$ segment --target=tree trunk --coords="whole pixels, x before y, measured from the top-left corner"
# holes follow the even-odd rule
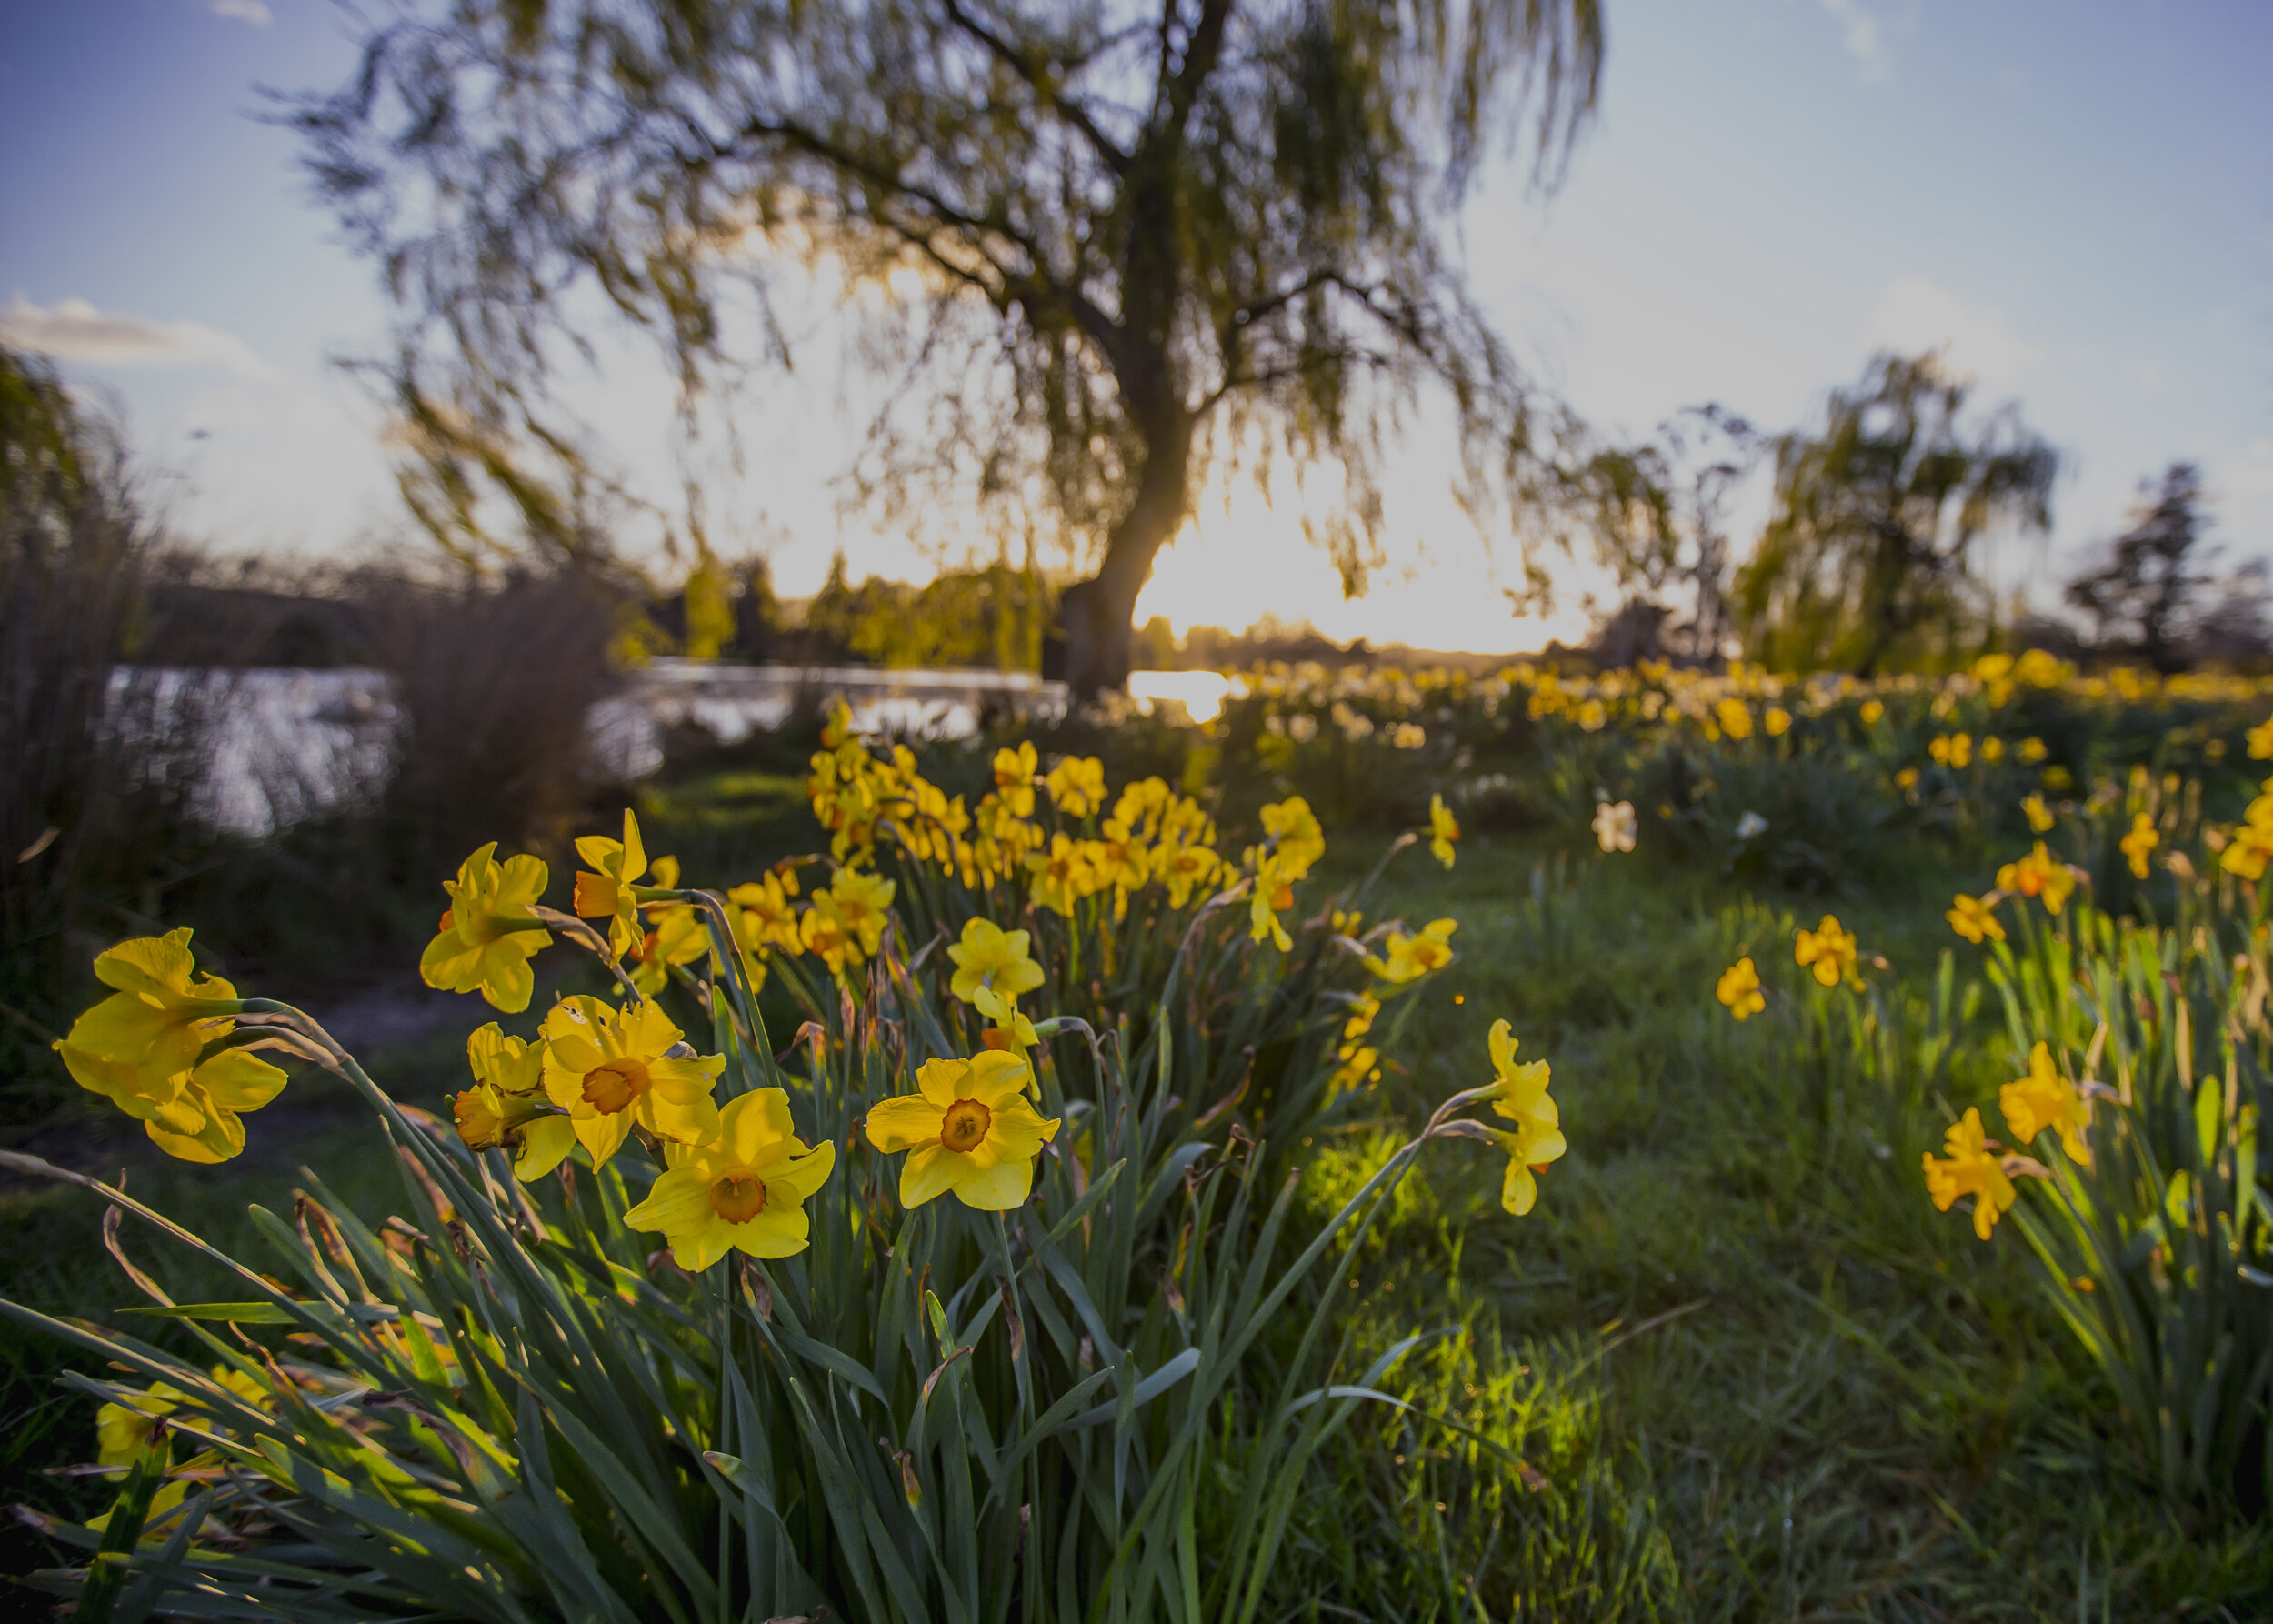
[[[1147,456],[1135,499],[1112,532],[1096,576],[1070,586],[1060,598],[1058,636],[1062,643],[1062,676],[1076,703],[1089,703],[1106,691],[1126,689],[1131,659],[1134,607],[1159,548],[1172,539],[1188,510],[1187,481],[1194,420],[1179,405],[1165,415],[1147,436]]]

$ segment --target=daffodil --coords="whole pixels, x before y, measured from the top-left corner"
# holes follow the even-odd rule
[[[1721,699],[1715,707],[1714,718],[1720,731],[1731,739],[1740,741],[1749,737],[1753,730],[1753,722],[1749,710],[1740,699],[1732,697]]]
[[[1836,987],[1851,974],[1857,954],[1857,937],[1844,929],[1835,916],[1825,914],[1817,930],[1798,929],[1795,943],[1795,962],[1803,967],[1811,967],[1814,977],[1823,987]]]
[[[2056,916],[2060,914],[2077,882],[2074,875],[2063,862],[2050,855],[2044,842],[2038,840],[2030,852],[2016,862],[2000,866],[1997,877],[1998,888],[2014,894],[2039,898],[2048,912]]]
[[[526,1009],[535,986],[528,961],[552,939],[531,912],[548,883],[546,866],[533,855],[516,855],[501,864],[495,859],[496,843],[491,841],[466,858],[454,880],[444,883],[451,901],[421,958],[420,974],[429,987],[459,993],[479,990],[493,1006],[510,1014]]]
[[[1520,1042],[1512,1036],[1510,1023],[1502,1018],[1491,1028],[1487,1041],[1496,1076],[1488,1099],[1494,1113],[1517,1124],[1513,1130],[1496,1131],[1494,1140],[1510,1156],[1502,1190],[1503,1208],[1512,1215],[1524,1216],[1533,1208],[1537,1196],[1536,1175],[1567,1152],[1567,1142],[1559,1128],[1559,1108],[1549,1095],[1550,1066],[1546,1060],[1518,1063],[1515,1057]]]
[[[1260,859],[1250,898],[1250,940],[1269,940],[1282,952],[1291,949],[1291,939],[1279,916],[1294,905],[1294,894],[1280,855],[1275,853]]]
[[[1779,737],[1789,729],[1793,719],[1790,713],[1781,707],[1770,707],[1766,712],[1763,719],[1766,732],[1770,738]]]
[[[1957,894],[1945,916],[1955,933],[1978,945],[1987,939],[2000,941],[2007,939],[2007,933],[1996,915],[1994,900],[1976,897],[1966,894]]]
[[[1303,879],[1327,849],[1320,823],[1303,797],[1296,796],[1278,803],[1264,805],[1258,813],[1261,825],[1273,842],[1279,878],[1288,882]]]
[[[2066,1153],[2078,1166],[2089,1168],[2092,1157],[2088,1134],[2090,1118],[2089,1103],[2078,1088],[2057,1070],[2047,1042],[2038,1041],[2031,1051],[2028,1075],[2001,1087],[1998,1106],[2016,1139],[2026,1145],[2048,1128],[2058,1130]]]
[[[174,1079],[194,1068],[205,1044],[231,1033],[242,1005],[232,984],[217,977],[197,977],[188,945],[192,932],[184,927],[161,937],[132,938],[104,951],[93,963],[96,978],[116,990],[77,1018],[67,1036],[55,1046],[81,1086],[118,1098],[122,1090],[164,1098],[175,1091]]]
[[[2032,793],[2022,801],[2022,809],[2032,833],[2042,834],[2048,832],[2055,825],[2056,819],[2040,793]]]
[[[1082,843],[1060,832],[1053,835],[1047,850],[1036,852],[1024,859],[1030,877],[1031,897],[1035,904],[1070,917],[1076,902],[1095,891],[1094,877]]]
[[[896,889],[896,882],[851,869],[839,869],[827,888],[815,891],[813,907],[832,912],[858,950],[849,956],[854,965],[879,951],[883,932]]]
[[[635,814],[626,808],[621,841],[596,836],[579,837],[575,844],[579,856],[590,867],[576,876],[573,907],[579,917],[608,920],[611,949],[619,957],[630,950],[644,935],[637,915],[636,883],[647,873],[647,861]]]
[[[614,1155],[635,1126],[663,1138],[690,1143],[715,1136],[718,1117],[711,1088],[725,1065],[724,1056],[672,1055],[683,1035],[656,1005],[644,1000],[617,1009],[581,994],[556,1005],[544,1022],[543,1083],[548,1098],[569,1114],[574,1132],[598,1167]]]
[[[800,939],[805,950],[819,957],[833,976],[843,974],[847,965],[848,952],[853,964],[858,963],[858,948],[831,907],[816,906],[799,917]]]
[[[1449,945],[1449,937],[1457,928],[1457,923],[1449,917],[1431,922],[1415,936],[1393,930],[1385,945],[1385,955],[1366,958],[1367,968],[1378,979],[1401,986],[1451,964],[1454,956]]]
[[[1637,827],[1637,815],[1630,800],[1613,803],[1604,801],[1597,804],[1591,826],[1600,849],[1606,853],[1631,852],[1635,848]]]
[[[1867,727],[1874,727],[1883,718],[1886,708],[1882,701],[1873,698],[1864,702],[1858,711],[1859,719]]]
[[[2134,815],[2131,829],[2121,839],[2118,844],[2135,877],[2143,879],[2148,877],[2150,854],[2161,842],[2151,817],[2142,811]]]
[[[1038,766],[1038,756],[1031,741],[1023,741],[1016,747],[999,749],[993,757],[992,767],[996,797],[1009,814],[1020,818],[1031,817],[1035,806],[1034,784]]]
[[[1979,1110],[1969,1107],[1961,1121],[1949,1127],[1945,1135],[1945,1158],[1938,1159],[1929,1152],[1922,1154],[1922,1164],[1929,1195],[1938,1209],[1947,1213],[1957,1199],[1968,1194],[1974,1196],[1973,1226],[1978,1238],[1988,1240],[2000,1216],[2013,1206],[2018,1193],[2003,1168],[2002,1156],[1988,1148]]]
[[[1446,869],[1452,869],[1456,859],[1455,844],[1460,837],[1460,827],[1457,819],[1445,805],[1441,794],[1433,794],[1429,808],[1430,850]]]
[[[2273,758],[2273,717],[2248,730],[2246,737],[2248,756],[2253,759]]]
[[[795,1133],[786,1092],[776,1087],[743,1093],[719,1111],[716,1134],[697,1143],[666,1146],[666,1169],[656,1177],[647,1198],[624,1214],[627,1227],[665,1234],[676,1264],[691,1272],[705,1271],[735,1249],[764,1259],[788,1257],[806,1248],[810,1226],[803,1203],[823,1186],[834,1167],[835,1145],[825,1142],[810,1148]]]
[[[526,1183],[554,1170],[574,1148],[577,1138],[572,1119],[556,1109],[543,1080],[544,1045],[505,1034],[493,1021],[468,1035],[467,1057],[476,1085],[451,1098],[452,1113],[461,1139],[472,1149],[504,1148],[513,1151],[515,1174]]]
[[[691,964],[705,957],[711,946],[703,917],[691,904],[669,904],[649,907],[651,926],[630,955],[632,983],[645,997],[654,997],[668,984],[668,967]]]
[[[957,999],[975,1003],[978,989],[992,989],[1009,999],[1041,987],[1045,977],[1041,967],[1029,956],[1030,934],[1025,930],[1006,931],[983,917],[972,917],[964,927],[960,940],[948,946],[947,955],[956,967],[951,979],[951,991]]]
[[[196,977],[187,945],[191,932],[184,928],[163,937],[135,938],[105,951],[95,961],[97,977],[118,991],[82,1015],[56,1048],[75,1080],[144,1123],[146,1135],[172,1157],[201,1164],[223,1161],[241,1152],[245,1139],[240,1115],[269,1103],[287,1081],[283,1070],[240,1048],[225,1048],[200,1059],[205,1046],[235,1030],[234,1014],[242,1007],[231,984],[218,977]]]
[[[2252,881],[2262,878],[2269,859],[2273,859],[2273,828],[2258,823],[2245,823],[2233,829],[2219,859],[2221,868]]]
[[[1152,872],[1166,887],[1170,906],[1180,909],[1186,906],[1195,890],[1211,885],[1224,866],[1219,855],[1204,844],[1163,845],[1153,849]]]
[[[2049,747],[2042,738],[2031,736],[2023,739],[2016,748],[2016,755],[2021,762],[2033,766],[2040,763],[2047,759],[2049,754]]]
[[[1068,757],[1059,762],[1044,779],[1056,810],[1069,818],[1082,818],[1102,806],[1106,795],[1104,766],[1098,758]]]
[[[1756,965],[1751,956],[1744,956],[1721,974],[1716,985],[1716,997],[1729,1009],[1735,1020],[1741,1022],[1765,1010],[1766,1003]]]
[[[899,1184],[899,1200],[911,1208],[951,1191],[966,1206],[982,1210],[1006,1211],[1024,1204],[1031,1191],[1036,1158],[1058,1130],[1059,1119],[1040,1118],[1024,1093],[1029,1068],[1022,1056],[989,1050],[969,1059],[933,1058],[917,1069],[917,1093],[882,1100],[866,1114],[866,1133],[870,1143],[882,1153],[908,1152]]]
[[[1030,1019],[1016,1009],[1011,999],[993,988],[981,986],[976,989],[971,1002],[992,1024],[981,1032],[985,1048],[1023,1055],[1040,1042],[1038,1032]],[[1028,1081],[1038,1086],[1038,1079],[1030,1072]]]

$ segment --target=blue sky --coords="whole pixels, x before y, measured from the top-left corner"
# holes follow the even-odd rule
[[[1507,176],[1479,194],[1466,226],[1473,286],[1537,370],[1590,418],[1638,433],[1679,406],[1715,398],[1771,427],[1794,423],[1879,346],[1946,344],[1988,400],[2013,397],[2068,457],[2052,546],[2010,549],[1998,574],[2013,584],[2057,579],[2076,549],[2117,529],[2138,481],[2180,456],[2206,464],[2224,538],[2238,553],[2273,552],[2273,7],[2250,0],[2158,4],[2090,0],[1609,0],[1610,48],[1600,117],[1559,196],[1541,204]],[[401,537],[377,413],[332,358],[378,350],[386,317],[371,267],[353,260],[307,199],[288,134],[259,123],[257,85],[331,86],[353,66],[351,19],[324,0],[19,0],[0,9],[0,137],[13,159],[0,191],[0,331],[55,351],[73,380],[112,395],[182,528],[225,549],[341,556]],[[1308,614],[1331,632],[1441,646],[1515,647],[1570,625],[1517,627],[1478,581],[1507,574],[1440,496],[1441,467],[1423,446],[1403,462],[1390,537],[1397,564],[1369,599],[1344,606],[1322,561],[1303,551],[1292,504],[1220,495],[1163,565],[1147,604],[1185,620]],[[906,546],[838,521],[828,480],[850,450],[840,381],[826,361],[732,406],[749,464],[713,516],[728,538],[772,547],[784,588],[808,591],[841,544],[857,569],[919,570]],[[604,374],[578,390],[625,466],[660,495],[670,487],[668,383],[638,348],[604,344]],[[826,301],[815,303],[815,346],[828,349]]]

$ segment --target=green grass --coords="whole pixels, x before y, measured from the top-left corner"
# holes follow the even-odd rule
[[[1405,1118],[1487,1074],[1483,1033],[1505,1015],[1532,1057],[1549,1058],[1571,1153],[1544,1174],[1539,1205],[1521,1220],[1498,1211],[1497,1154],[1465,1143],[1439,1147],[1380,1236],[1351,1303],[1356,1342],[1370,1352],[1421,1327],[1458,1330],[1413,1356],[1394,1391],[1523,1459],[1527,1475],[1445,1427],[1379,1414],[1340,1456],[1283,1586],[1288,1617],[1402,1619],[2261,1619],[2273,1605],[2273,1542],[2260,1531],[2203,1537],[2156,1506],[2061,1328],[2036,1306],[2017,1236],[1985,1244],[1926,1200],[1917,1148],[1939,1138],[1939,1108],[1868,1097],[1768,1019],[1739,1028],[1712,998],[1713,977],[1740,952],[1753,952],[1776,997],[1793,928],[1821,913],[1651,860],[1571,851],[1556,884],[1557,854],[1532,843],[1476,840],[1449,876],[1408,855],[1390,893],[1407,917],[1459,917],[1460,964],[1425,991],[1401,1048],[1409,1071],[1383,1084],[1384,1107]],[[1964,876],[1915,872],[1902,895],[1831,904],[1920,997],[1947,946],[1970,963],[1938,916]],[[1971,1020],[1940,1084],[1958,1108],[1992,1095],[2008,1072],[1999,1031]],[[1355,1184],[1391,1141],[1384,1135],[1320,1148],[1319,1202]]]
[[[1331,1619],[2247,1619],[2273,1613],[2273,1540],[2260,1531],[2208,1534],[2157,1504],[2106,1421],[2108,1404],[2031,1292],[2017,1236],[1985,1244],[1925,1199],[1917,1148],[1938,1138],[1940,1108],[1991,1098],[2009,1062],[1986,1014],[1960,1023],[1961,1041],[1918,1099],[1876,1098],[1786,1018],[1736,1025],[1712,998],[1712,979],[1740,951],[1755,954],[1776,997],[1787,997],[1790,930],[1830,907],[1894,966],[1906,997],[1928,997],[1941,953],[1955,947],[1960,989],[1974,961],[1939,919],[1949,892],[1981,881],[1919,856],[1878,894],[1800,901],[1650,855],[1609,858],[1531,836],[1476,836],[1448,875],[1416,849],[1392,867],[1379,913],[1459,918],[1459,963],[1415,998],[1367,1125],[1308,1148],[1318,1206],[1352,1188],[1427,1105],[1486,1076],[1485,1031],[1504,1015],[1531,1057],[1550,1058],[1571,1152],[1543,1177],[1539,1206],[1522,1220],[1499,1211],[1497,1154],[1457,1141],[1435,1147],[1369,1248],[1348,1302],[1349,1369],[1413,1329],[1440,1330],[1391,1375],[1392,1392],[1483,1440],[1417,1415],[1370,1408],[1327,1463],[1279,1577],[1275,1618]],[[129,1188],[250,1259],[263,1253],[243,1210],[254,1199],[286,1212],[304,1162],[370,1215],[397,1203],[394,1170],[365,1128],[319,1082],[286,1095],[299,1108],[253,1118],[246,1160],[223,1172],[136,1158]],[[676,851],[696,883],[728,883],[814,840],[796,777],[739,771],[652,790],[641,805],[651,851]],[[96,1204],[80,1192],[14,1187],[0,1193],[0,1291],[37,1307],[97,1317],[135,1299],[102,1249]],[[85,1486],[41,1471],[93,1454],[93,1407],[54,1388],[64,1355],[0,1330],[0,1464],[7,1497],[66,1509]],[[380,1078],[432,1108],[457,1067],[455,1036],[376,1058]],[[1327,884],[1377,850],[1379,837],[1337,828]],[[162,1248],[127,1228],[127,1247],[147,1267]],[[213,1288],[165,1262],[182,1297]],[[38,1554],[19,1533],[9,1563]]]

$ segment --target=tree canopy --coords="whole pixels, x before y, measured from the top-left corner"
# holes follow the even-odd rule
[[[1938,356],[1880,354],[1857,386],[1830,392],[1819,430],[1795,430],[1776,440],[1774,508],[1753,555],[1737,576],[1734,609],[1747,657],[1789,670],[1846,666],[1867,675],[1896,657],[1913,663],[1955,655],[1962,639],[1987,627],[1991,606],[1978,568],[1982,544],[2000,531],[2045,531],[2059,456],[2007,405],[1976,420],[1965,416],[1971,388],[1948,373]]]
[[[861,488],[912,526],[949,496],[1046,524],[1097,573],[1065,595],[1069,676],[1085,693],[1123,679],[1134,598],[1212,469],[1330,466],[1317,532],[1354,590],[1378,555],[1384,449],[1427,385],[1439,386],[1458,422],[1463,495],[1478,501],[1520,489],[1535,468],[1543,413],[1512,356],[1469,297],[1450,240],[1480,163],[1497,147],[1525,145],[1537,184],[1553,185],[1595,103],[1605,44],[1598,0],[456,0],[375,27],[349,85],[292,106],[322,191],[385,275],[405,314],[394,385],[419,456],[406,487],[430,526],[469,536],[486,495],[502,492],[530,530],[573,546],[589,533],[576,513],[596,486],[548,393],[576,289],[593,288],[666,346],[689,397],[737,373],[729,290],[750,288],[766,359],[791,358],[772,296],[786,264],[827,268],[864,292],[868,359],[886,399],[856,460]]]

